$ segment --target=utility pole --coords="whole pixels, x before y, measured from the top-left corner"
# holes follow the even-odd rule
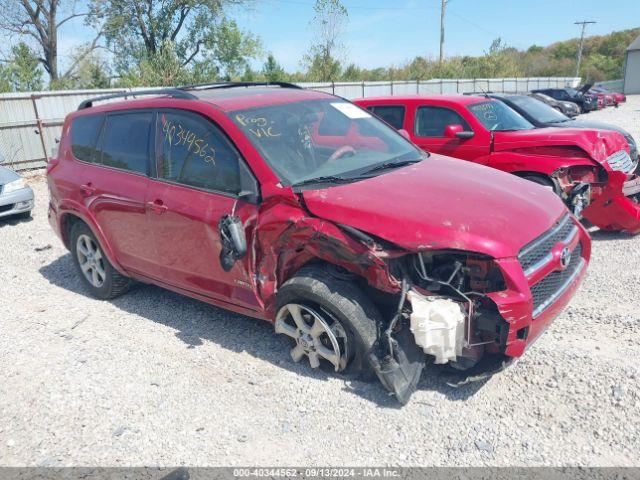
[[[579,76],[581,60],[582,58],[582,53],[584,44],[584,40],[586,25],[591,24],[595,24],[595,21],[579,21],[573,23],[577,25],[581,25],[581,35],[578,53],[577,55],[576,76],[577,77]]]
[[[441,0],[441,13],[440,38],[439,65],[442,65],[444,58],[444,52],[445,30],[445,24],[444,26],[445,18],[446,4],[451,0]]]

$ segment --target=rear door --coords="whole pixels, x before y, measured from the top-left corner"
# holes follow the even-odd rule
[[[225,214],[238,215],[246,228],[247,238],[250,238],[252,220],[257,216],[257,206],[239,198],[238,194],[248,183],[257,192],[257,184],[238,151],[220,128],[209,119],[194,112],[174,109],[158,111],[155,130],[157,175],[150,183],[147,198],[147,213],[149,228],[147,246],[153,253],[153,264],[147,272],[149,276],[161,282],[198,294],[251,308],[257,308],[258,302],[253,290],[248,267],[250,254],[236,263],[229,272],[225,272],[220,264],[221,240],[218,224]]]
[[[441,106],[417,106],[415,113],[412,138],[415,144],[426,151],[468,160],[473,160],[479,156],[489,152],[488,145],[483,145],[480,136],[476,134],[473,138],[466,139],[445,137],[444,133],[446,125],[461,125],[464,131],[474,132],[468,122],[457,112],[450,108]]]
[[[147,233],[145,202],[150,173],[154,112],[147,110],[129,110],[125,112],[109,113],[101,120],[102,126],[95,151],[85,152],[80,148],[73,154],[82,156],[85,162],[80,175],[80,192],[89,211],[111,246],[118,261],[125,269],[133,271],[144,271],[149,260],[149,252],[146,247]],[[81,121],[83,117],[79,117],[76,122]]]

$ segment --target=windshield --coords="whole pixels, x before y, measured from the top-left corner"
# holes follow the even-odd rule
[[[233,120],[285,184],[293,185],[314,179],[337,179],[357,178],[358,174],[389,163],[399,163],[420,160],[425,154],[390,127],[367,112],[348,102],[335,98],[324,100],[312,100],[247,109],[231,112]]]
[[[560,112],[541,101],[531,97],[523,96],[508,97],[510,101],[523,111],[531,118],[540,123],[552,123],[568,121],[571,120]]]
[[[498,131],[519,130],[532,129],[534,126],[523,117],[505,104],[499,101],[487,101],[467,106],[469,110],[489,131]]]

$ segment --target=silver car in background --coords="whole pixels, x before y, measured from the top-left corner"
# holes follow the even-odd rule
[[[2,166],[4,159],[0,153],[0,218],[12,216],[30,217],[34,204],[34,195],[33,190],[29,186],[25,184],[24,179],[14,171]]]

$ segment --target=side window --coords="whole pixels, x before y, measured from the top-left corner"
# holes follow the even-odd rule
[[[134,112],[136,113],[117,114],[107,115],[102,137],[102,164],[108,166],[138,173],[147,174],[148,171],[151,127],[154,114],[150,112]]]
[[[370,111],[395,129],[399,130],[403,128],[405,115],[405,110],[404,106],[372,106],[367,108]]]
[[[465,120],[459,114],[448,108],[436,107],[419,107],[417,111],[415,125],[415,135],[423,137],[444,137],[444,130],[447,125],[457,124],[462,126],[465,131],[471,131],[471,129]]]
[[[78,117],[72,121],[71,128],[71,147],[73,155],[78,159],[87,162],[99,162],[99,155],[97,155],[96,145],[101,127],[105,116],[101,114],[99,115],[85,115]]]
[[[240,192],[240,156],[222,132],[210,121],[196,114],[185,112],[165,112],[159,112],[156,129],[156,144],[158,177],[193,187],[236,194]]]

